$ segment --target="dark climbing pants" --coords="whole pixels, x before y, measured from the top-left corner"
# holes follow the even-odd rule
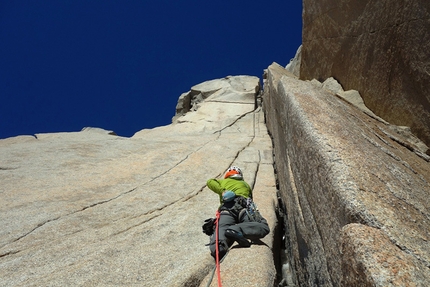
[[[263,217],[259,222],[251,221],[245,211],[240,212],[238,216],[235,215],[226,210],[221,212],[219,222],[219,258],[222,258],[225,254],[230,246],[235,242],[225,236],[225,232],[228,228],[242,233],[244,237],[252,241],[258,239],[265,237],[270,231],[267,221]],[[214,258],[216,255],[216,234],[214,233],[210,239],[210,248],[211,254]]]

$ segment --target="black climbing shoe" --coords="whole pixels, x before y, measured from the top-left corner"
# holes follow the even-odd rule
[[[237,241],[240,246],[243,247],[250,247],[251,243],[244,237],[242,233],[231,229],[227,229],[225,232],[225,236],[230,239]]]

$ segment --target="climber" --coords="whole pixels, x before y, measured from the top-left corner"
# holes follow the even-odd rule
[[[224,179],[209,179],[206,184],[210,189],[219,195],[221,206],[218,208],[220,213],[218,230],[219,248],[219,259],[225,255],[229,248],[235,241],[242,247],[248,247],[252,244],[250,241],[265,237],[270,231],[267,222],[260,214],[252,200],[252,190],[248,183],[244,181],[242,172],[239,167],[231,166],[224,175]],[[214,232],[214,219],[207,219],[202,227],[206,234],[211,236],[209,245],[211,254],[215,259],[216,253],[216,237]]]

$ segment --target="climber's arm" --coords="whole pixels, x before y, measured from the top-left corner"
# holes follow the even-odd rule
[[[207,185],[209,189],[210,189],[221,196],[222,196],[222,193],[226,190],[222,187],[221,182],[221,181],[217,179],[210,179],[207,181]]]

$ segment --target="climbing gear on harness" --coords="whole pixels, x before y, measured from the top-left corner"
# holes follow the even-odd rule
[[[223,204],[219,207],[219,211],[227,211],[233,216],[236,218],[236,221],[239,221],[239,215],[242,210],[246,207],[246,200],[245,198],[240,196],[236,196],[234,199],[228,202],[223,202]]]
[[[246,208],[247,206],[248,198],[243,197],[239,196],[236,201],[237,204],[243,208]]]
[[[262,217],[256,205],[251,198],[247,198],[246,205],[246,212],[248,216],[251,221],[261,222]]]
[[[235,166],[231,166],[226,172],[224,176],[224,179],[229,178],[239,179],[243,179],[243,174],[240,168]]]
[[[233,200],[236,196],[236,194],[232,191],[228,190],[223,193],[222,198],[223,202],[229,202]]]
[[[225,235],[226,237],[235,241],[242,247],[250,247],[251,243],[244,237],[242,233],[231,229],[227,229],[225,232]]]
[[[233,201],[225,202],[219,207],[219,212],[227,212],[235,218],[236,222],[242,222],[243,216],[247,215],[250,221],[261,222],[262,218],[263,218],[258,210],[256,205],[251,198],[245,198],[240,196],[236,196]]]
[[[245,198],[240,196],[236,196],[232,201],[225,202],[220,206],[219,211],[223,212],[228,211],[231,215],[235,217],[237,221],[241,221],[240,220],[245,212],[247,214],[250,221],[261,222],[262,218],[263,218],[260,213],[256,205],[251,198]]]
[[[202,226],[202,232],[209,236],[211,236],[213,233],[215,228],[215,224],[216,218],[209,218],[205,220],[205,222]]]

